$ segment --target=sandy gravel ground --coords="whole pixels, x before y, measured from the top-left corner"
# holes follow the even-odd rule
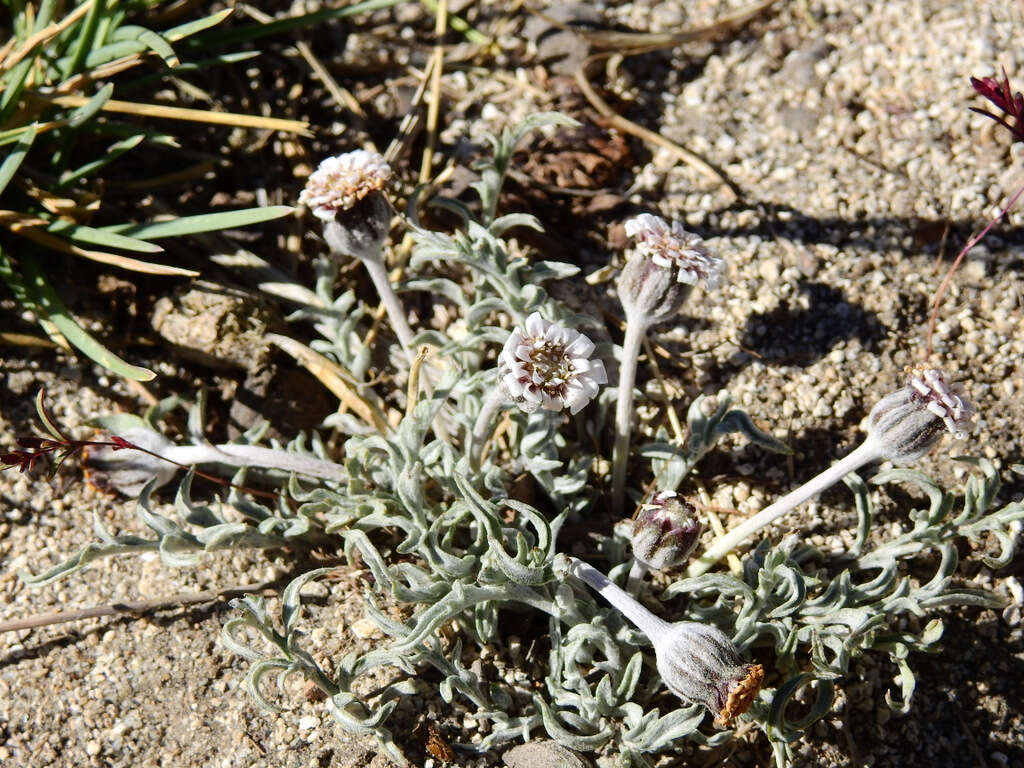
[[[1023,5],[992,0],[792,0],[721,42],[702,42],[622,61],[606,78],[622,112],[707,158],[743,192],[742,199],[662,149],[638,149],[620,193],[632,206],[679,218],[714,244],[730,265],[724,288],[690,302],[678,327],[664,329],[658,343],[681,356],[672,369],[683,407],[696,393],[728,390],[756,419],[796,448],[793,465],[737,452],[713,490],[716,502],[748,511],[815,473],[853,444],[871,403],[898,385],[904,366],[919,360],[931,300],[958,248],[1024,181],[1024,163],[1014,157],[1004,134],[967,107],[980,105],[967,80],[1005,70],[1024,89]],[[0,766],[27,766],[377,766],[388,764],[371,747],[336,730],[320,706],[293,692],[288,710],[274,716],[257,710],[244,690],[243,664],[219,644],[219,628],[233,613],[222,603],[145,615],[96,619],[0,636]],[[950,613],[942,653],[912,660],[921,675],[912,713],[892,718],[882,700],[894,672],[881,662],[865,660],[842,685],[835,712],[817,725],[798,751],[803,766],[1024,766],[1024,726],[1020,682],[1024,677],[1020,603],[1002,612]],[[93,514],[114,527],[136,529],[131,507],[90,490],[70,467],[49,483],[6,472],[0,475],[0,619],[272,579],[289,565],[257,555],[213,558],[197,570],[167,571],[153,558],[105,561],[52,587],[29,591],[17,579],[19,569],[39,570],[90,540]],[[967,259],[943,303],[935,337],[936,361],[959,374],[979,412],[977,432],[958,451],[990,458],[1005,471],[1023,459],[1024,332],[1021,213],[1012,213]],[[32,397],[41,383],[50,389],[55,415],[73,430],[95,412],[141,409],[132,390],[85,364],[50,353],[0,348],[0,445],[30,430]],[[443,139],[452,143],[512,114],[550,106],[539,95],[470,71],[445,77],[451,107]],[[740,3],[610,3],[605,18],[633,29],[659,32],[707,22]],[[321,648],[336,653],[374,643],[362,628],[358,586],[341,581],[319,608]],[[503,67],[532,83],[538,52],[518,17],[503,26]],[[373,31],[370,22],[330,27],[340,62]],[[764,740],[747,742],[707,764],[769,765]],[[999,574],[968,565],[972,580],[1012,597],[1021,559]],[[952,482],[961,476],[944,448],[920,468]],[[592,269],[609,260],[607,253],[581,239],[579,261]],[[824,541],[829,533],[827,508],[817,506],[808,536]],[[483,25],[502,14],[498,3],[482,2],[467,11]],[[273,260],[274,238],[251,247]],[[1021,497],[1020,480],[1004,487],[1003,499]],[[432,701],[422,702],[424,715],[443,716]],[[0,318],[15,314],[5,298]]]

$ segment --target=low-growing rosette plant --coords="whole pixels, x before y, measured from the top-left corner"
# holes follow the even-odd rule
[[[731,433],[771,452],[786,449],[732,404],[727,392],[691,404],[686,418],[686,440],[644,444],[626,455],[637,474],[629,483],[657,487],[632,520],[617,526],[607,513],[609,460],[616,462],[624,431],[617,412],[612,423],[612,398],[631,398],[639,342],[655,322],[669,321],[697,278],[711,283],[722,269],[695,238],[663,222],[642,219],[633,235],[673,256],[637,253],[619,283],[630,341],[621,349],[617,382],[614,348],[601,321],[554,299],[545,286],[578,278],[578,267],[537,259],[507,235],[514,227],[540,227],[529,215],[499,213],[501,187],[515,147],[534,127],[570,124],[566,117],[540,114],[494,138],[494,155],[475,165],[477,202],[444,198],[412,202],[408,219],[396,216],[383,196],[393,171],[372,155],[342,155],[325,162],[303,193],[330,252],[318,262],[315,287],[270,287],[280,297],[301,297],[295,328],[308,319],[319,338],[308,341],[329,368],[343,378],[352,412],[327,423],[342,436],[335,449],[315,434],[268,446],[263,425],[223,444],[207,441],[202,398],[190,408],[187,429],[172,438],[165,417],[182,403],[166,400],[142,416],[109,415],[94,422],[108,434],[86,440],[68,436],[40,407],[46,435],[26,438],[0,459],[7,469],[36,470],[47,457],[84,454],[92,481],[134,495],[147,536],[111,531],[94,521],[98,540],[70,558],[24,578],[38,587],[79,572],[97,558],[154,551],[173,568],[203,563],[204,552],[256,548],[305,570],[275,598],[243,596],[222,629],[223,644],[249,661],[248,689],[257,702],[270,710],[293,706],[280,680],[296,675],[322,698],[322,707],[346,731],[376,739],[383,753],[406,766],[408,737],[395,737],[398,714],[414,719],[424,697],[440,697],[444,713],[467,712],[476,724],[451,739],[457,762],[513,743],[549,738],[561,749],[608,757],[614,765],[653,766],[658,759],[735,738],[737,728],[762,733],[784,766],[792,757],[792,743],[830,708],[834,682],[850,674],[857,657],[872,652],[893,663],[900,694],[887,700],[897,712],[908,707],[914,688],[911,651],[934,650],[943,631],[938,609],[953,605],[998,606],[991,591],[971,588],[956,574],[965,540],[986,551],[989,565],[1010,563],[1024,504],[998,502],[999,473],[984,459],[962,459],[971,471],[958,494],[940,487],[913,469],[885,469],[873,479],[911,489],[907,524],[898,536],[872,530],[875,493],[854,472],[874,461],[911,464],[935,447],[947,430],[966,434],[972,411],[966,393],[933,367],[912,371],[907,387],[881,399],[869,415],[866,442],[823,475],[717,539],[704,528],[701,508],[688,501],[701,459]],[[429,346],[435,364],[429,386],[415,387],[421,356],[392,357],[360,340],[372,326],[372,309],[352,291],[335,292],[340,256],[384,267],[388,233],[404,228],[414,246],[389,314],[420,292],[443,304],[452,320],[445,327],[391,328],[406,350]],[[386,638],[340,657],[325,659],[315,644],[315,615],[303,607],[303,589],[333,573],[304,563],[333,555],[362,566],[365,616]],[[799,526],[793,510],[840,479],[852,490],[858,516],[852,546],[824,553],[763,526],[791,512],[787,521]],[[426,229],[415,202],[456,213],[459,225],[449,232]],[[511,653],[512,634],[541,650],[527,658]],[[717,567],[726,552],[743,554],[737,572]],[[222,479],[200,498],[196,475]],[[923,618],[920,631],[903,629],[900,616]],[[178,480],[172,503],[162,505],[158,493]],[[348,212],[370,204],[368,216],[350,222]],[[492,665],[474,663],[486,645]]]

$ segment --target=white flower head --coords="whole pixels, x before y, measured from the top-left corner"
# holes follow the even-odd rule
[[[499,355],[499,369],[500,381],[507,394],[525,411],[532,412],[540,408],[556,411],[567,407],[575,415],[598,393],[600,386],[607,383],[607,375],[602,361],[589,359],[595,346],[587,336],[544,319],[536,312],[525,319],[524,328],[515,327]]]
[[[635,253],[642,258],[649,258],[655,265],[675,271],[676,281],[694,286],[702,279],[708,288],[716,288],[721,280],[725,265],[723,260],[710,252],[704,242],[698,235],[688,232],[677,222],[669,223],[660,217],[649,214],[641,214],[625,222],[625,233],[636,240]]]
[[[944,372],[938,369],[927,368],[909,370],[909,386],[915,390],[921,402],[928,411],[941,419],[948,432],[958,439],[965,439],[967,434],[972,428],[971,420],[974,413],[973,406],[965,399],[965,390],[960,383],[949,383]]]
[[[909,464],[926,455],[946,431],[958,439],[964,439],[972,427],[973,407],[966,399],[963,387],[957,383],[950,383],[944,373],[939,369],[921,367],[908,370],[909,378],[908,385],[880,400],[873,408],[868,419],[869,436],[881,445],[883,455],[898,464]]]
[[[336,156],[326,158],[310,176],[299,197],[299,203],[311,208],[314,215],[325,221],[333,221],[338,213],[350,209],[366,196],[381,190],[392,175],[392,170],[383,157],[377,153],[364,150],[357,150]]]

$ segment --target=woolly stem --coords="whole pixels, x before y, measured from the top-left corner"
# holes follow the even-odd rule
[[[669,630],[670,625],[650,612],[630,595],[613,583],[602,573],[588,564],[574,557],[570,557],[570,573],[584,581],[623,614],[645,634],[654,643],[655,639],[665,634]]]
[[[469,453],[472,466],[478,467],[482,453],[483,445],[490,432],[490,426],[496,414],[507,401],[507,397],[501,386],[497,385],[491,390],[483,404],[474,423],[470,439]]]
[[[868,463],[883,457],[876,441],[869,438],[851,453],[803,485],[792,491],[716,540],[687,570],[687,577],[694,577],[703,574],[741,542],[787,513],[805,501],[827,489],[848,474]]]
[[[634,557],[627,579],[626,591],[633,596],[637,596],[644,582],[644,578],[649,570],[649,566]]]
[[[395,332],[406,355],[411,363],[413,356],[413,344],[414,334],[410,327],[402,305],[390,282],[387,270],[382,261],[367,259],[361,259],[371,278],[385,307],[392,327]]]
[[[648,326],[627,316],[625,336],[619,374],[618,396],[615,418],[615,439],[613,453],[613,477],[612,510],[615,515],[622,517],[625,499],[625,480],[629,454],[629,447],[633,410],[634,388],[639,354]]]
[[[343,479],[344,471],[341,466],[332,462],[308,457],[295,453],[259,446],[235,444],[222,444],[220,445],[200,445],[174,446],[160,453],[163,458],[181,465],[191,465],[207,463],[217,463],[229,466],[242,467],[253,467],[291,472],[318,478],[338,481]]]

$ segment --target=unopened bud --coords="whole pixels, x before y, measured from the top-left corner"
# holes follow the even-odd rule
[[[869,439],[874,441],[884,457],[898,464],[910,464],[927,454],[947,431],[958,439],[963,439],[972,427],[971,419],[975,411],[966,399],[962,385],[949,383],[945,374],[937,369],[916,369],[909,371],[910,378],[907,386],[885,397],[876,404],[869,415],[868,426]]]
[[[696,517],[696,510],[694,506],[679,498],[674,491],[664,491],[655,494],[641,509],[634,522],[631,543],[634,557],[652,569],[665,569],[684,563],[696,547],[703,527]]]
[[[720,630],[713,626],[691,622],[677,622],[652,639],[654,643],[658,670],[667,687],[684,701],[703,704],[716,716],[715,723],[722,727],[730,727],[737,717],[745,712],[755,699],[763,681],[763,668],[758,664],[745,664],[731,640]]]

